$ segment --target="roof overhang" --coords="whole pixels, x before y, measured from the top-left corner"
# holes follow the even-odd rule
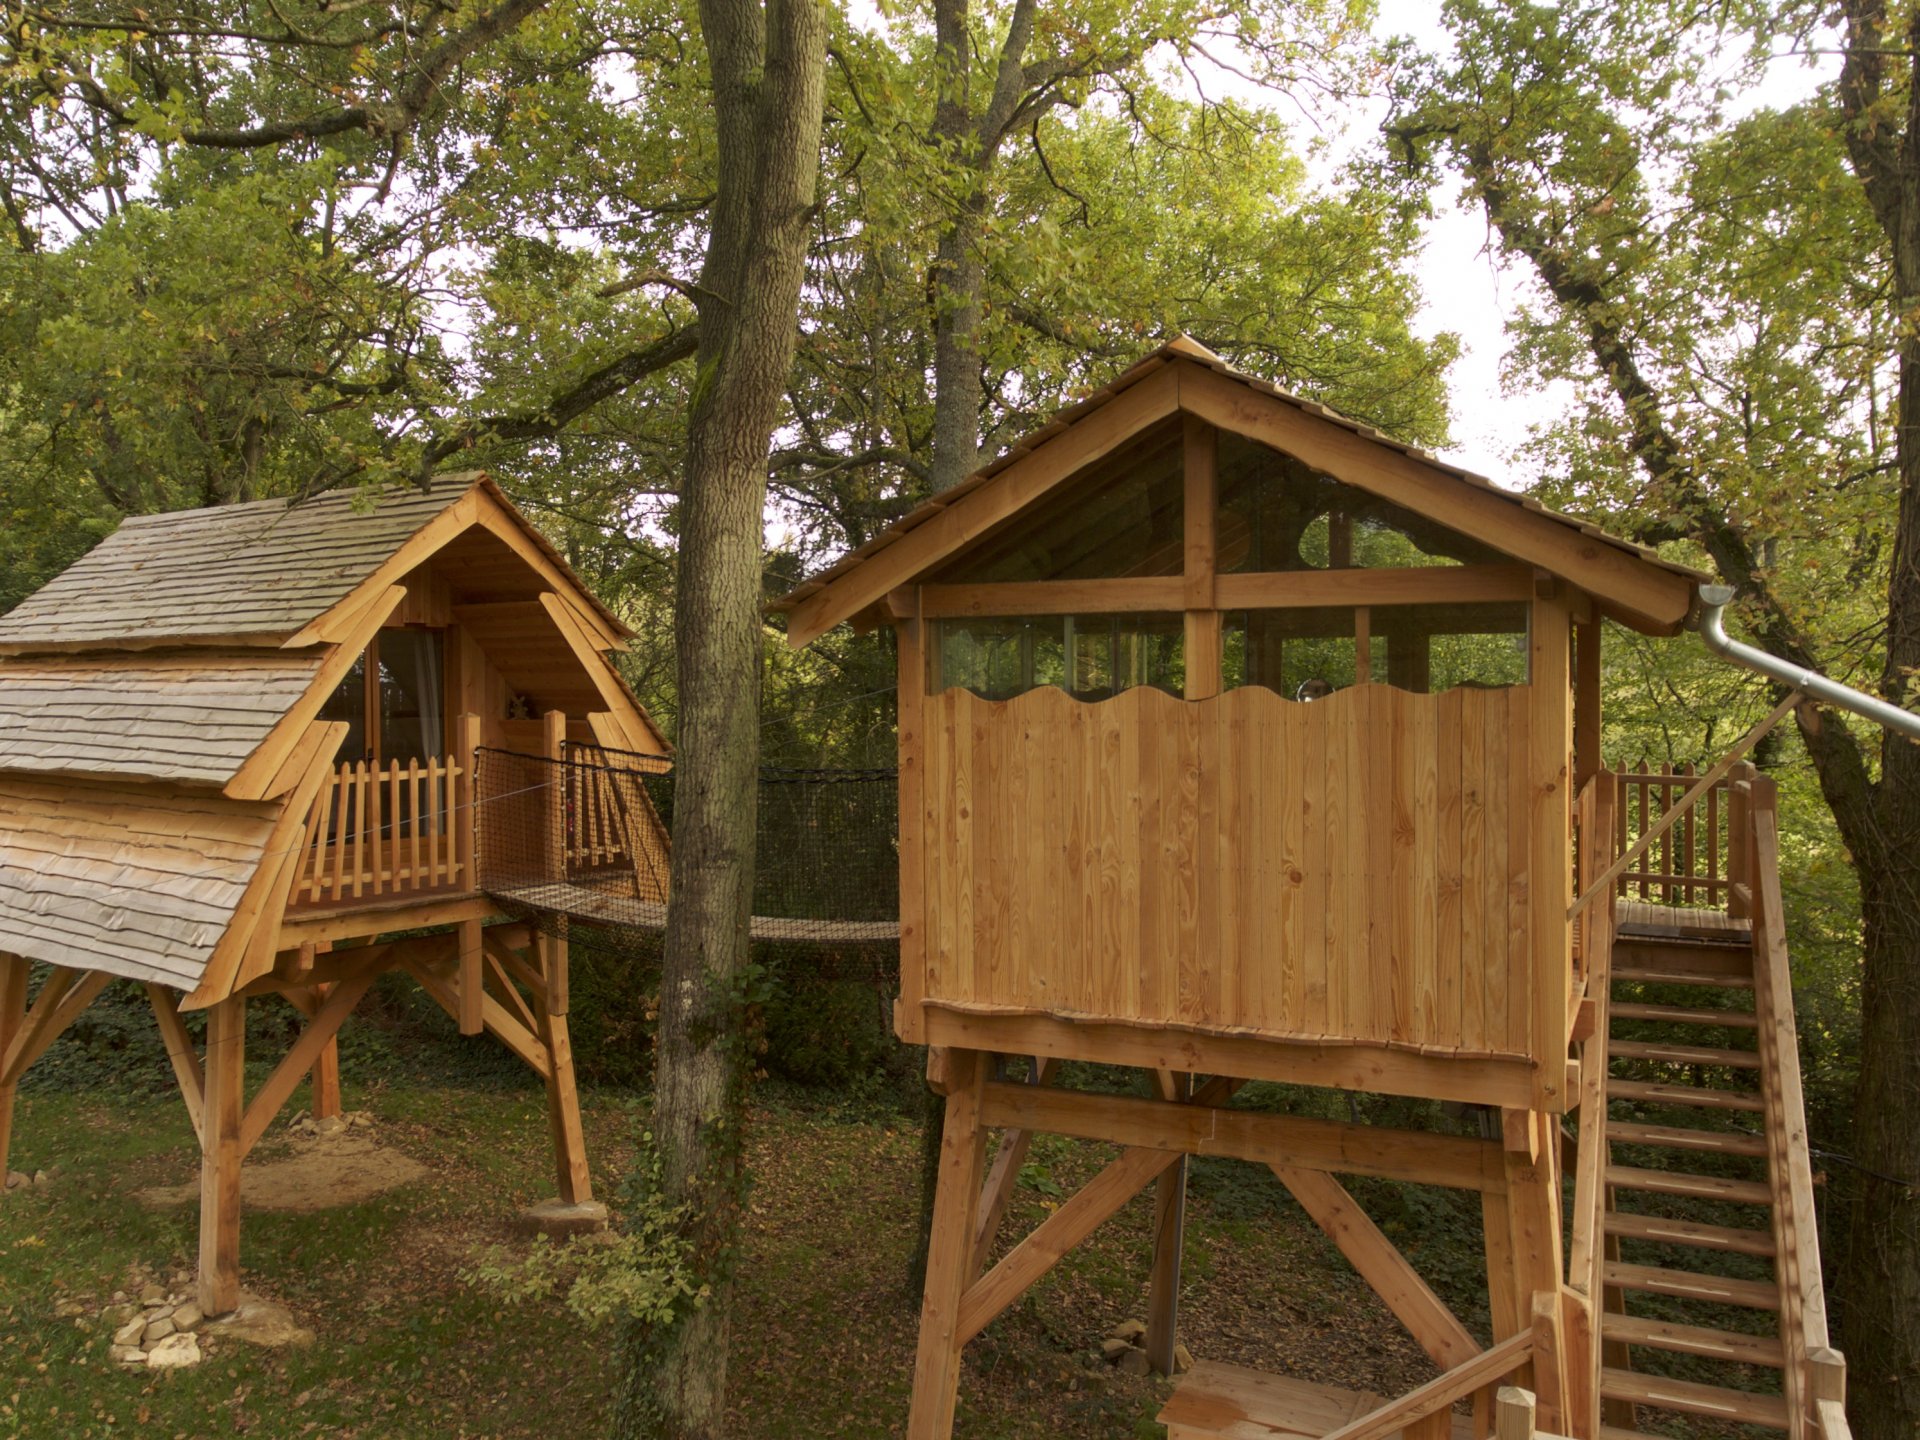
[[[867,618],[900,586],[913,584],[934,567],[1004,525],[1148,428],[1181,413],[1287,453],[1347,483],[1454,528],[1590,594],[1602,613],[1646,634],[1676,634],[1690,616],[1702,574],[1472,474],[1233,368],[1196,343],[1183,338],[1158,349],[1105,388],[1018,444],[960,485],[930,500],[892,527],[774,605],[787,613],[789,643],[799,649],[843,621]]]

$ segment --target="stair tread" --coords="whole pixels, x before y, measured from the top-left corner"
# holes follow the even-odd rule
[[[1764,1157],[1769,1151],[1764,1137],[1625,1121],[1609,1121],[1604,1128],[1608,1141],[1696,1152],[1755,1157]]]
[[[1677,1298],[1693,1299],[1763,1310],[1777,1310],[1781,1301],[1775,1282],[1743,1280],[1691,1271],[1610,1261],[1603,1265],[1602,1275],[1604,1283],[1622,1288]]]
[[[1752,977],[1694,971],[1681,967],[1662,965],[1615,964],[1609,972],[1613,981],[1648,984],[1673,984],[1728,989],[1752,989]]]
[[[1766,1231],[1720,1226],[1662,1216],[1610,1210],[1604,1217],[1605,1232],[1625,1238],[1759,1256],[1772,1256],[1776,1248],[1773,1235]]]
[[[1787,1429],[1790,1413],[1784,1395],[1736,1390],[1723,1387],[1610,1368],[1601,1369],[1601,1395],[1606,1398],[1626,1400],[1659,1408]]]
[[[1785,1366],[1785,1349],[1778,1336],[1753,1335],[1707,1327],[1683,1324],[1605,1311],[1601,1317],[1602,1339],[1701,1357],[1780,1368]]]
[[[1694,1064],[1758,1070],[1761,1062],[1758,1053],[1754,1051],[1653,1042],[1610,1040],[1608,1046],[1609,1059],[1641,1059],[1674,1064]]]
[[[1760,1113],[1764,1111],[1764,1101],[1758,1094],[1684,1085],[1676,1083],[1642,1081],[1609,1077],[1607,1084],[1607,1099]]]
[[[1768,1186],[1761,1182],[1609,1164],[1606,1171],[1606,1184],[1623,1188],[1698,1198],[1725,1200],[1758,1205],[1772,1205],[1772,1195]]]
[[[1610,1012],[1613,1018],[1745,1029],[1757,1029],[1757,1016],[1751,1012],[1711,1008],[1615,1001],[1611,1004]]]

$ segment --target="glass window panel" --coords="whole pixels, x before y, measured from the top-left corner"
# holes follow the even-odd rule
[[[1355,611],[1348,607],[1315,608],[1229,612],[1223,618],[1222,684],[1226,688],[1258,684],[1291,699],[1310,699],[1356,683]]]
[[[938,666],[933,689],[964,688],[989,700],[1005,700],[1040,686],[1060,687],[1081,700],[1099,700],[1137,685],[1152,685],[1178,695],[1184,690],[1184,620],[1178,614],[1008,617],[952,619],[938,622]]]
[[[1314,469],[1296,458],[1225,431],[1219,433],[1218,568],[1224,572],[1271,572],[1354,567],[1416,567],[1497,562],[1507,557],[1471,538]]]
[[[437,630],[394,629],[381,632],[377,647],[380,676],[379,711],[381,760],[387,761],[423,760],[444,753],[443,664],[443,633]]]
[[[1061,493],[1021,513],[1012,523],[987,536],[927,578],[937,583],[981,583],[1177,575],[1183,570],[1184,470],[1182,430],[1176,424],[1160,426],[1063,487]]]
[[[369,758],[366,727],[366,657],[364,653],[355,659],[348,673],[322,707],[319,718],[322,722],[347,724],[350,729],[337,755],[337,761],[348,762]]]

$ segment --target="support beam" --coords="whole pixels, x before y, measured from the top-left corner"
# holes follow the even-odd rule
[[[209,1316],[231,1312],[239,1303],[240,1174],[243,1153],[245,998],[234,997],[216,1003],[208,1008],[202,1146],[198,1294],[199,1307]]]
[[[1220,1108],[1211,1083],[1191,1104],[1175,1104],[1069,1090],[990,1082],[984,1087],[983,1112],[988,1125],[1024,1128],[1169,1152],[1227,1156],[1265,1164],[1282,1163],[1304,1168],[1479,1190],[1500,1188],[1504,1183],[1499,1146],[1484,1141],[1398,1129]]]
[[[4,1056],[10,1049],[25,1023],[29,963],[21,956],[0,953],[0,1056]],[[8,1168],[17,1084],[0,1084],[0,1193],[4,1193]]]
[[[240,1132],[240,1148],[242,1157],[253,1148],[298,1084],[313,1067],[323,1049],[333,1041],[339,1029],[377,977],[371,972],[337,985],[250,1104],[245,1109]]]
[[[23,1023],[6,1048],[4,1065],[0,1065],[0,1086],[16,1086],[25,1072],[115,977],[101,972],[86,972],[56,966],[43,985]]]
[[[1064,1204],[965,1293],[959,1309],[958,1332],[962,1345],[984,1329],[1080,1242],[1178,1159],[1175,1153],[1136,1147],[1128,1149]]]
[[[203,1122],[204,1078],[200,1061],[177,1006],[178,998],[174,991],[158,984],[148,983],[146,987],[164,1045],[197,1139],[204,1146],[205,1135]]]
[[[1564,1433],[1562,1407],[1567,1391],[1559,1298],[1562,1281],[1561,1197],[1558,1170],[1557,1122],[1547,1113],[1509,1110],[1503,1114],[1507,1239],[1509,1321],[1504,1327],[1496,1314],[1495,1335],[1525,1332],[1534,1335],[1535,1349],[1531,1387],[1538,1399],[1542,1427]]]
[[[1150,1276],[1145,1348],[1149,1364],[1157,1374],[1174,1375],[1178,1324],[1178,1306],[1189,1160],[1183,1155],[1157,1178],[1155,1196],[1154,1245]],[[1156,1083],[1162,1100],[1172,1103],[1186,1103],[1192,1095],[1192,1076],[1184,1073],[1156,1071]]]
[[[316,1120],[338,1117],[342,1112],[337,1036],[327,1040],[316,1057],[311,1072],[311,1115]],[[280,992],[297,1009],[310,1020],[322,1010],[333,987],[331,983],[317,983],[305,988],[291,989]]]
[[[584,1204],[593,1199],[566,1014],[553,1005],[553,975],[564,975],[566,941],[540,935],[537,940],[543,955],[543,969],[549,977],[548,998],[536,1013],[539,1037],[547,1052],[546,1092],[559,1198],[567,1205]]]
[[[980,1107],[988,1060],[982,1052],[960,1051],[949,1057],[949,1078],[932,1233],[924,1288],[912,1404],[906,1440],[947,1440],[951,1434],[962,1348],[967,1337],[959,1327],[960,1308],[969,1277],[965,1267],[971,1253],[986,1139]]]
[[[462,921],[458,929],[458,971],[455,989],[457,1008],[455,1016],[461,1035],[479,1035],[484,1028],[484,983],[482,962],[483,926],[479,920]]]
[[[972,1258],[967,1266],[969,1281],[978,1277],[985,1267],[1018,1181],[1018,1173],[1031,1146],[1032,1132],[1022,1129],[1011,1129],[1004,1131],[985,1181],[978,1209]],[[1032,1059],[1034,1078],[1027,1083],[1050,1084],[1058,1066],[1058,1061]]]
[[[1336,1179],[1325,1173],[1274,1164],[1273,1172],[1394,1314],[1435,1364],[1447,1370],[1473,1357],[1481,1349],[1472,1336]]]

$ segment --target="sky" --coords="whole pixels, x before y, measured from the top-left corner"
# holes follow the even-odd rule
[[[1453,415],[1452,444],[1441,452],[1446,460],[1518,488],[1529,478],[1515,470],[1509,457],[1527,438],[1529,427],[1561,414],[1573,398],[1567,387],[1505,392],[1499,374],[1508,349],[1503,327],[1528,282],[1523,271],[1498,263],[1482,212],[1448,197],[1439,202],[1414,267],[1425,298],[1416,328],[1424,336],[1450,331],[1461,337],[1462,351],[1449,376]],[[1738,102],[1733,111],[1790,105],[1810,96],[1835,62],[1830,59],[1811,69],[1799,57],[1785,57],[1771,64],[1762,83]],[[1434,0],[1379,0],[1378,33],[1411,35],[1426,50],[1445,53],[1450,49]],[[1330,171],[1343,154],[1373,141],[1385,112],[1384,104],[1357,109],[1347,118],[1342,137],[1319,163]]]

